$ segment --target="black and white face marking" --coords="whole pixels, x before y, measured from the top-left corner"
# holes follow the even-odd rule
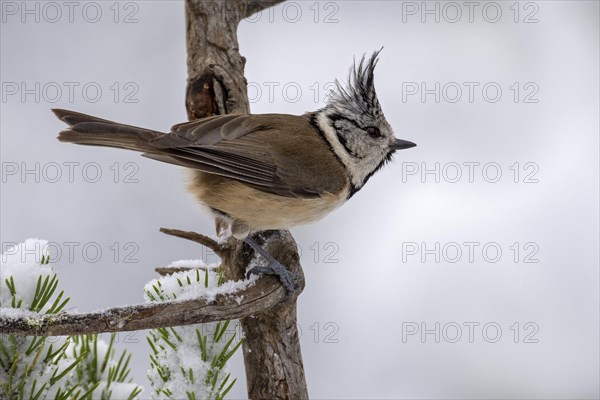
[[[375,90],[373,72],[377,62],[377,56],[379,52],[375,52],[365,64],[365,58],[352,68],[348,84],[345,88],[337,82],[337,91],[332,95],[328,104],[316,114],[316,123],[335,153],[347,168],[353,187],[351,191],[351,195],[361,188],[373,174],[387,162],[397,148],[397,140],[381,109]]]
[[[316,120],[319,127],[335,153],[346,167],[350,176],[354,192],[361,188],[366,182],[370,176],[388,161],[395,150],[391,145],[396,141],[387,122],[366,121],[366,125],[360,126],[355,120],[337,115],[331,115],[319,113]]]

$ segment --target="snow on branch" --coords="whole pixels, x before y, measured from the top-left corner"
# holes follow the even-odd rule
[[[0,334],[8,334],[30,336],[55,336],[138,330],[213,322],[243,318],[264,312],[276,305],[287,300],[287,292],[277,279],[271,276],[265,276],[259,279],[254,276],[249,279],[238,278],[224,283],[216,289],[188,293],[188,297],[175,300],[117,307],[86,313],[70,313],[64,312],[48,314],[7,308],[0,308]],[[221,257],[224,262],[231,264],[236,263],[243,270],[251,263],[251,259],[240,260],[238,255],[241,250],[242,243],[231,239],[219,242],[207,236],[192,232],[161,228],[161,232],[173,236],[190,240],[208,247]],[[190,261],[188,266],[181,262],[155,269],[162,275],[175,274],[199,267]],[[211,266],[207,266],[198,269],[203,271]]]
[[[0,333],[18,335],[54,336],[88,334],[106,332],[128,331],[203,323],[242,318],[262,312],[278,304],[286,298],[286,291],[275,277],[265,276],[240,291],[217,294],[214,301],[206,298],[201,298],[109,308],[105,310],[87,313],[62,313],[51,315],[3,309],[0,315]]]

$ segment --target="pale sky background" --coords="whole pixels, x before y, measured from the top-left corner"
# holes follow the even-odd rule
[[[418,147],[402,152],[345,206],[316,224],[291,230],[301,249],[307,285],[298,302],[298,321],[309,392],[312,398],[597,398],[599,394],[599,203],[599,9],[597,1],[475,2],[472,10],[463,3],[426,2],[425,7],[440,14],[425,14],[422,2],[298,1],[281,5],[239,25],[240,52],[247,58],[246,71],[254,113],[276,112],[298,114],[321,107],[330,81],[346,78],[352,59],[384,46],[376,72],[376,87],[384,110],[398,137],[416,142]],[[1,249],[33,236],[54,242],[54,266],[73,306],[82,311],[143,302],[143,285],[156,276],[152,268],[174,260],[204,257],[211,263],[218,260],[195,245],[158,233],[160,226],[213,233],[213,222],[184,190],[186,175],[176,167],[146,159],[133,152],[61,144],[54,138],[64,125],[49,112],[50,108],[68,108],[122,122],[162,130],[186,119],[184,104],[186,65],[183,1],[78,2],[69,21],[69,9],[61,2],[53,9],[40,2],[2,1],[1,46]],[[144,332],[120,335],[119,343],[134,352],[133,369],[135,381],[147,387],[148,349]],[[230,398],[244,398],[246,392],[241,351],[231,363],[238,380]]]

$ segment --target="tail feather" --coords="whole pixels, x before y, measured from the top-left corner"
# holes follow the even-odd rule
[[[134,150],[135,151],[148,151],[154,148],[147,143],[151,140],[162,134],[161,132],[123,124],[72,111],[60,109],[53,109],[54,114],[61,120],[70,126],[59,133],[58,139],[63,142],[67,142],[84,145],[102,146]]]

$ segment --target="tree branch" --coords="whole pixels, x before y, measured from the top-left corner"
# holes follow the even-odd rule
[[[178,230],[176,229],[160,228],[160,232],[173,236],[186,239],[200,244],[212,250],[216,254],[220,257],[222,257],[227,248],[226,244],[221,244],[209,237],[195,232]]]
[[[209,302],[205,299],[183,300],[118,307],[87,313],[62,313],[55,315],[46,315],[31,313],[0,315],[0,333],[5,334],[36,336],[55,336],[89,334],[107,332],[129,331],[212,322],[249,317],[277,305],[285,299],[286,293],[279,281],[273,277],[262,277],[252,286],[233,294],[217,295],[215,302]]]
[[[246,6],[245,12],[242,12],[242,17],[245,18],[249,17],[253,14],[261,11],[264,9],[269,8],[283,2],[285,0],[248,0],[244,2]]]

